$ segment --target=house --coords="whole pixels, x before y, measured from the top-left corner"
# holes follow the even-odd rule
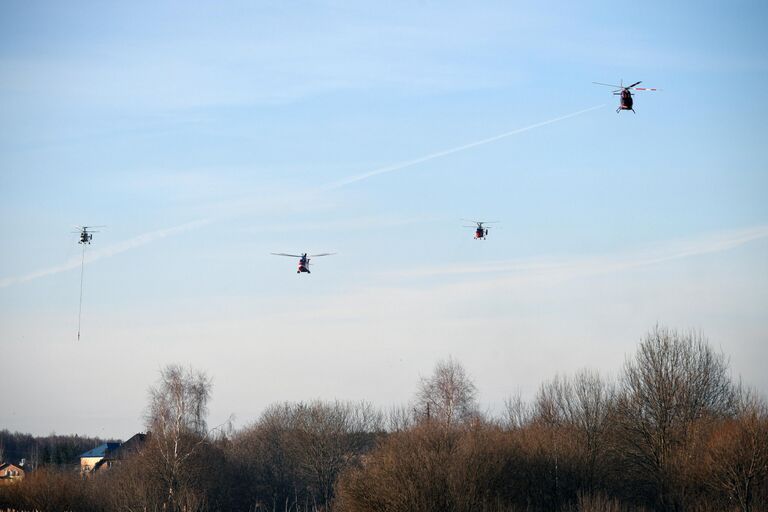
[[[116,460],[123,460],[136,453],[142,448],[148,439],[149,433],[137,433],[126,441],[120,444],[116,454]]]
[[[25,471],[22,464],[17,465],[8,462],[0,464],[0,483],[9,483],[22,480],[25,475]]]
[[[146,441],[149,434],[137,433],[125,442],[112,442],[104,443],[80,455],[80,471],[84,474],[90,473],[111,467],[115,462],[126,459],[131,455],[139,451]]]
[[[104,443],[80,455],[80,468],[81,472],[86,473],[94,471],[105,464],[108,466],[115,458],[115,454],[120,446],[120,443],[114,442],[107,442],[109,443]]]

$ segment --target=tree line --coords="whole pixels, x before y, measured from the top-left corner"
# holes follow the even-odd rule
[[[478,409],[476,388],[460,362],[450,359],[439,362],[429,376],[422,378],[410,404],[384,411],[366,403],[316,401],[271,404],[254,423],[236,431],[226,426],[211,428],[207,423],[207,408],[213,388],[203,371],[168,365],[151,389],[147,414],[148,442],[131,457],[89,478],[56,468],[41,468],[17,485],[0,487],[0,506],[22,510],[125,511],[322,511],[355,512],[484,511],[493,512],[768,511],[768,408],[763,398],[731,378],[726,357],[714,351],[700,334],[655,327],[644,338],[614,380],[587,369],[572,375],[558,375],[541,385],[533,401],[511,396],[500,418],[486,414]]]
[[[51,434],[47,436],[34,436],[25,433],[13,432],[3,429],[0,433],[0,462],[17,462],[24,458],[26,466],[34,468],[43,465],[53,465],[64,466],[72,464],[78,455],[105,442],[116,442],[118,440],[74,435],[61,435]]]

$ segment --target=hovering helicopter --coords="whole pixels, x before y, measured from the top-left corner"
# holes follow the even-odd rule
[[[79,244],[90,244],[92,239],[92,233],[98,233],[98,231],[92,231],[93,228],[97,228],[106,227],[106,226],[101,225],[99,226],[74,226],[79,231],[74,231],[71,233],[78,233],[80,236]]]
[[[299,258],[297,273],[303,273],[301,272],[311,273],[309,269],[310,261],[311,258],[316,257],[332,255],[337,253],[324,253],[309,255],[309,257],[307,253],[302,253],[301,255],[297,255],[284,253],[270,253],[274,255],[292,257]]]
[[[485,224],[496,223],[500,221],[478,221],[465,219],[461,219],[466,221],[473,222],[477,225],[476,226],[468,225],[462,227],[471,227],[475,228],[474,239],[481,239],[485,240],[488,234],[489,228],[484,226]]]
[[[72,232],[80,235],[78,243],[83,245],[81,264],[80,289],[80,294],[78,318],[78,322],[77,339],[80,340],[81,334],[82,305],[83,299],[84,267],[85,260],[86,246],[91,244],[93,233],[99,232],[92,229],[97,228],[107,227],[103,225],[97,226],[73,226],[78,230]]]
[[[629,86],[623,86],[623,81],[620,81],[621,85],[617,85],[594,82],[594,84],[618,88],[612,93],[615,95],[620,95],[620,104],[616,112],[618,113],[622,110],[631,110],[636,113],[633,108],[633,101],[632,97],[633,95],[629,90],[654,91],[659,90],[655,88],[641,88],[636,86],[643,82],[639,81]]]

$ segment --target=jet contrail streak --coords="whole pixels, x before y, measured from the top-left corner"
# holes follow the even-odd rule
[[[490,143],[518,134],[574,117],[604,107],[604,104],[582,110],[559,117],[520,128],[491,137],[410,160],[391,165],[364,173],[345,178],[321,187],[323,191],[337,189],[353,183],[361,181],[374,176],[399,170],[409,167],[431,160]]]
[[[524,273],[529,276],[544,276],[562,278],[571,278],[625,271],[682,259],[727,251],[755,241],[768,238],[768,225],[710,234],[698,238],[677,240],[630,253],[596,256],[588,258],[558,261],[545,259],[541,260],[519,260],[491,262],[483,265],[449,265],[394,272],[387,275],[409,278],[454,275],[486,274],[509,274]]]
[[[75,269],[85,263],[89,263],[103,258],[108,257],[145,245],[154,241],[201,227],[210,223],[210,219],[191,222],[143,234],[123,242],[90,252],[83,259],[75,257],[62,264],[39,270],[24,275],[4,278],[0,279],[0,289],[14,284],[21,283]]]

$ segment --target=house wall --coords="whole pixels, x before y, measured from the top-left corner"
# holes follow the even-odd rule
[[[24,470],[19,467],[14,465],[11,465],[0,470],[0,476],[1,482],[6,483],[20,480],[24,478],[25,474]]]
[[[81,457],[80,461],[81,467],[81,471],[91,471],[96,463],[103,459],[103,457]]]

